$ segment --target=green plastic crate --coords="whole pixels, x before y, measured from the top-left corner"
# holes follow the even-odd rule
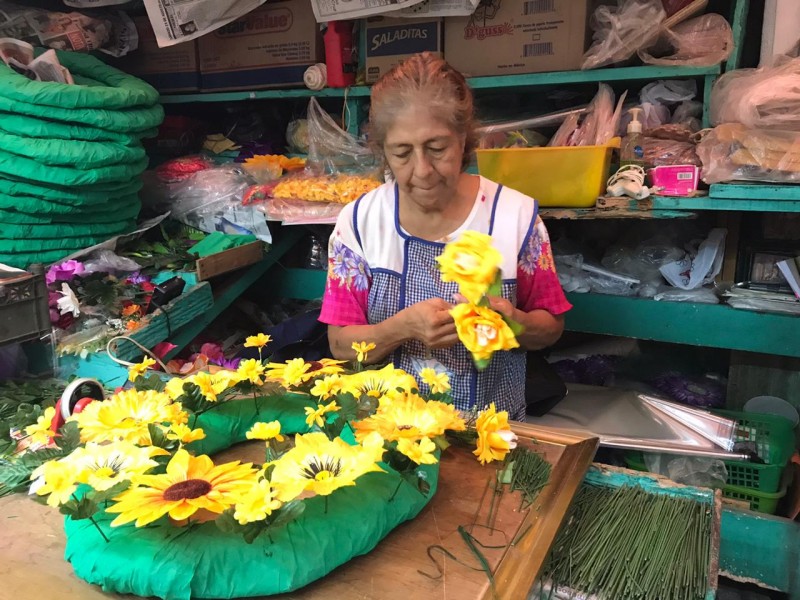
[[[794,437],[792,424],[787,418],[771,415],[720,410],[715,412],[720,415],[737,421],[739,426],[735,441],[754,441],[757,448],[757,454],[767,464],[761,464],[744,461],[724,461],[728,472],[727,485],[756,491],[760,493],[774,494],[780,489],[782,475],[786,465],[794,452]]]
[[[780,499],[784,497],[787,490],[785,485],[780,491],[773,493],[760,492],[744,487],[727,485],[723,487],[723,496],[734,499],[749,502],[751,510],[768,514],[775,514]]]

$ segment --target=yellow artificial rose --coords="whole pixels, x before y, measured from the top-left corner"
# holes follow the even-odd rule
[[[517,435],[510,430],[507,411],[496,412],[495,406],[492,402],[478,417],[476,423],[476,433],[478,434],[477,447],[474,452],[481,464],[504,459],[508,452],[517,446]]]
[[[439,264],[442,282],[457,282],[461,294],[474,304],[478,303],[495,280],[498,269],[502,262],[502,254],[492,246],[492,239],[490,235],[472,231],[466,231],[459,239],[446,245],[442,254],[436,259]]]
[[[459,339],[471,353],[475,362],[488,361],[494,352],[520,347],[511,329],[500,314],[489,308],[477,306],[472,304],[463,303],[455,306],[450,312],[455,322]]]

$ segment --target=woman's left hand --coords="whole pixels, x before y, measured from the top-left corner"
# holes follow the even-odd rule
[[[508,300],[502,297],[486,296],[490,307],[497,312],[509,319],[515,320],[516,307]]]

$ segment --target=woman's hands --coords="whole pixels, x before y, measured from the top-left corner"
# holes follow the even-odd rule
[[[411,338],[419,340],[429,348],[433,349],[450,347],[459,342],[454,321],[449,312],[454,305],[440,298],[432,298],[412,305],[404,310],[406,323]]]

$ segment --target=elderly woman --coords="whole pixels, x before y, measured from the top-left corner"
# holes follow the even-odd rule
[[[459,409],[482,408],[493,402],[517,421],[525,418],[525,351],[551,346],[563,332],[563,314],[570,308],[557,279],[547,231],[537,213],[537,202],[521,193],[465,171],[476,144],[473,96],[463,76],[434,54],[415,55],[386,74],[372,87],[369,130],[371,143],[384,158],[393,179],[343,209],[329,243],[329,271],[320,320],[327,325],[332,353],[339,359],[354,359],[353,343],[364,341],[377,345],[368,355],[369,362],[393,361],[395,365],[417,375],[423,367],[433,367],[449,374],[455,404]],[[450,310],[459,299],[456,284],[442,282],[435,259],[443,252],[444,245],[469,230],[489,234],[502,256],[502,297],[490,298],[491,307],[525,327],[517,337],[521,350],[496,353],[487,368],[478,372],[467,349],[459,342]]]

